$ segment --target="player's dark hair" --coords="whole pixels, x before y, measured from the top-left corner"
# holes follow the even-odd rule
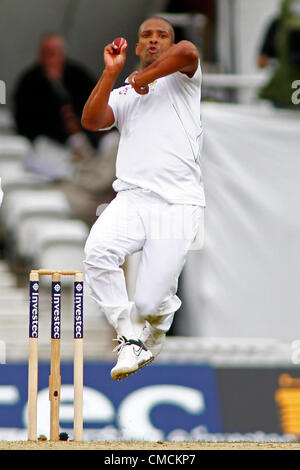
[[[173,26],[168,19],[167,19],[162,16],[156,15],[154,15],[150,17],[145,19],[140,25],[138,31],[138,39],[139,37],[140,29],[143,24],[147,21],[149,20],[156,19],[161,20],[168,24],[171,30],[172,36],[172,42],[175,42],[175,32]]]

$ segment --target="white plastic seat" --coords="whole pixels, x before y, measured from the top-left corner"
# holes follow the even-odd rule
[[[33,269],[40,269],[63,270],[67,269],[74,270],[83,271],[84,245],[73,241],[68,243],[57,241],[56,244],[48,245],[40,252],[35,253],[33,264]],[[66,277],[66,283],[73,283],[73,278]],[[41,282],[43,283],[44,276],[42,276]]]
[[[14,176],[19,174],[23,171],[23,167],[21,162],[17,159],[12,158],[11,160],[1,159],[0,157],[0,174],[4,185],[6,181],[13,178]]]
[[[88,235],[88,227],[83,222],[76,220],[61,220],[54,224],[44,224],[40,230],[36,231],[32,241],[34,245],[32,247],[32,269],[76,270],[83,271],[84,247],[86,239]],[[73,277],[65,276],[63,282],[69,285],[73,283]],[[41,276],[41,283],[44,284],[44,276]]]
[[[26,138],[22,136],[18,135],[0,135],[0,161],[5,161],[3,160],[10,161],[14,160],[17,161],[22,161],[32,150],[32,145],[30,141]]]
[[[46,189],[46,185],[47,181],[40,175],[33,173],[24,170],[22,165],[16,165],[7,162],[3,163],[0,160],[0,173],[2,180],[2,188],[6,196],[11,190],[24,189]]]
[[[78,246],[83,247],[87,238],[89,230],[85,223],[76,219],[42,219],[37,218],[29,224],[23,224],[18,240],[19,244],[19,251],[24,255],[28,254],[30,258],[36,259],[37,257],[41,258],[41,253],[49,247],[61,245],[65,246],[71,244]],[[66,265],[63,269],[69,269]],[[47,266],[45,267],[51,269]]]
[[[20,221],[17,231],[16,230],[14,234],[15,242],[15,252],[18,258],[22,258],[25,262],[26,260],[30,261],[36,249],[36,239],[38,234],[44,232],[46,226],[50,224],[55,227],[61,221],[66,221],[64,214],[52,214],[46,213],[45,215],[38,213],[36,214],[32,214]]]
[[[5,136],[12,135],[16,135],[16,133],[14,119],[12,111],[10,110],[6,107],[0,107],[0,135]]]
[[[4,196],[1,212],[1,218],[6,230],[13,233],[17,231],[21,221],[37,215],[46,216],[56,216],[62,218],[70,217],[71,213],[71,209],[67,199],[62,192],[57,190],[29,189],[17,189]]]

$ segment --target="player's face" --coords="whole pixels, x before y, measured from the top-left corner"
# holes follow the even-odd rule
[[[151,64],[160,57],[162,53],[169,49],[173,43],[173,32],[171,26],[165,21],[158,19],[148,19],[140,27],[138,37],[138,42],[136,46],[136,53],[140,60],[142,68],[144,68]]]

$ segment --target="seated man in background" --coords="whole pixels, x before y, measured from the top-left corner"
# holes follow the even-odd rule
[[[258,67],[263,68],[276,63],[278,59],[277,43],[280,26],[280,19],[277,17],[275,17],[268,26],[267,30],[263,39],[263,41],[259,51],[258,62]]]
[[[262,48],[259,63],[260,67],[266,66],[274,64],[273,70],[271,76],[259,92],[259,97],[263,99],[271,102],[274,107],[278,108],[291,109],[295,111],[299,111],[298,101],[294,102],[293,93],[300,75],[300,0],[283,0],[281,6],[281,10],[277,18],[273,20],[267,32],[266,38]]]
[[[57,33],[49,33],[44,35],[40,41],[38,49],[38,62],[30,67],[21,77],[16,87],[14,95],[14,114],[17,131],[31,140],[36,148],[36,156],[28,156],[27,168],[42,174],[50,180],[63,179],[68,179],[71,166],[69,161],[70,149],[77,159],[91,156],[98,144],[99,135],[84,131],[80,123],[81,113],[86,100],[95,84],[94,80],[86,70],[81,66],[67,58],[64,39]]]
[[[82,128],[80,120],[83,108],[87,99],[95,85],[95,81],[84,68],[67,58],[65,40],[57,33],[50,33],[43,36],[39,44],[38,53],[39,61],[28,69],[21,77],[15,91],[14,98],[14,113],[17,131],[31,140],[33,144],[33,152],[28,155],[25,162],[25,169],[37,173],[43,177],[47,183],[53,183],[64,192],[70,204],[74,217],[82,219],[89,225],[94,223],[98,206],[111,201],[115,195],[112,185],[115,175],[115,159],[118,141],[118,135],[103,136],[104,133],[89,132]]]

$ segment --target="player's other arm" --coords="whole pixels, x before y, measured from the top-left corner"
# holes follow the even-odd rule
[[[96,131],[103,128],[112,126],[115,120],[112,108],[108,104],[110,93],[114,85],[116,78],[114,75],[104,70],[101,77],[93,90],[86,103],[82,112],[81,123],[84,128],[91,131]]]
[[[113,88],[114,84],[126,61],[126,54],[127,42],[120,49],[119,53],[114,53],[114,45],[112,44],[107,45],[104,50],[104,58],[105,68],[98,82],[92,91],[83,109],[81,121],[82,126],[87,130],[96,131],[102,128],[110,127],[114,124],[115,120],[114,114],[112,109],[108,104],[110,93]]]
[[[178,71],[186,74],[187,76],[192,77],[195,73],[197,69],[199,61],[199,52],[195,45],[189,41],[183,40],[178,43],[173,45],[154,62],[141,71],[139,72],[133,72],[129,78],[130,83],[133,85],[137,92],[139,88],[147,87],[147,85],[156,79],[163,77]],[[132,83],[132,79],[134,76],[134,83]]]

